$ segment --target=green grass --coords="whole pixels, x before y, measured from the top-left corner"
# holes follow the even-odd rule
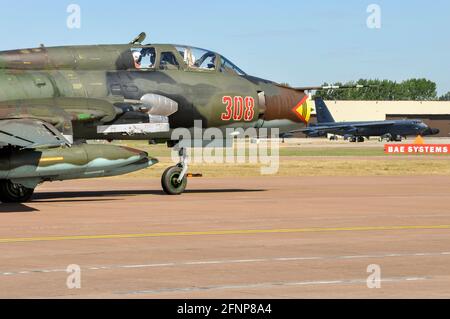
[[[330,147],[323,146],[304,146],[282,145],[280,149],[280,161],[279,172],[274,176],[291,176],[295,177],[308,176],[416,176],[437,175],[450,176],[450,156],[443,156],[438,159],[432,157],[421,155],[406,158],[401,155],[385,155],[383,145],[373,147],[351,147],[334,145]],[[189,172],[194,173],[202,173],[204,177],[246,177],[261,176],[261,164],[191,164]],[[126,177],[147,178],[159,178],[167,167],[174,165],[171,159],[171,150],[164,145],[149,145],[143,141],[133,142],[114,142],[118,145],[125,145],[146,151],[153,157],[158,158],[161,162],[153,167],[145,170],[126,175]]]
[[[284,157],[387,157],[402,157],[405,155],[399,154],[392,154],[386,155],[384,152],[384,145],[376,146],[349,147],[345,145],[333,145],[329,147],[323,146],[318,146],[300,145],[298,146],[281,144],[279,151],[279,156]],[[148,152],[152,157],[159,158],[166,158],[171,157],[171,150],[165,145],[150,145],[143,141],[124,141],[120,142],[113,142],[117,145],[123,145],[139,149]],[[417,154],[416,157],[426,157],[426,154]],[[444,154],[437,154],[433,156],[448,157]],[[248,149],[245,154],[247,157],[249,153]],[[223,151],[224,154],[227,151]],[[271,153],[269,150],[269,156]]]
[[[318,176],[428,176],[432,175],[441,176],[450,176],[450,160],[433,160],[429,159],[421,160],[400,159],[396,160],[362,160],[358,159],[354,160],[341,160],[321,159],[317,161],[312,159],[302,160],[289,160],[285,158],[280,158],[280,165],[278,173],[272,176],[290,176],[295,177]],[[190,166],[190,173],[201,173],[205,177],[210,178],[233,177],[253,177],[262,176],[260,168],[263,166],[259,164],[254,165],[250,164],[194,164]],[[169,161],[163,161],[153,167],[145,170],[126,175],[127,177],[144,178],[160,178],[166,168],[174,164]]]
[[[366,157],[375,156],[385,156],[383,146],[377,147],[338,147],[334,146],[329,148],[323,147],[297,146],[299,147],[281,145],[279,151],[279,155],[283,157],[288,157],[292,156],[299,157],[322,157],[326,156],[337,157],[349,157],[362,156]],[[164,145],[150,145],[143,141],[122,141],[113,143],[119,145],[124,145],[142,150],[148,152],[152,157],[163,158],[171,157],[171,150]],[[249,153],[247,149],[246,156]]]
[[[362,156],[366,157],[375,156],[386,156],[383,147],[378,148],[370,147],[353,148],[345,147],[334,147],[336,146],[328,148],[324,147],[317,148],[317,147],[312,148],[310,147],[280,147],[280,156],[294,156],[299,157],[303,156],[308,157],[321,157],[325,156],[338,157],[347,157]]]

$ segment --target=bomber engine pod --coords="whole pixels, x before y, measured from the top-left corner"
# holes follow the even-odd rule
[[[129,173],[149,167],[157,163],[156,159],[150,158],[146,152],[130,148],[111,145],[100,145],[84,144],[78,146],[57,148],[41,150],[11,150],[4,156],[0,156],[0,180],[10,180],[15,183],[22,185],[29,188],[35,188],[39,183],[47,181],[56,181],[100,177],[106,177],[120,175]]]

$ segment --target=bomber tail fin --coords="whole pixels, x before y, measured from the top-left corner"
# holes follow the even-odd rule
[[[322,98],[316,98],[315,101],[315,105],[317,116],[317,121],[319,124],[322,123],[335,123],[335,121],[328,108],[326,104]]]

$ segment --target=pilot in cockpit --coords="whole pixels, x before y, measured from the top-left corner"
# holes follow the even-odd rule
[[[133,56],[134,64],[136,69],[140,69],[141,68],[142,56],[140,52],[138,51],[133,51]]]
[[[213,55],[210,62],[207,66],[207,67],[209,70],[213,70],[215,69],[216,57],[217,56]]]
[[[155,66],[156,54],[154,50],[148,52],[150,64],[149,62],[149,68],[151,68]]]

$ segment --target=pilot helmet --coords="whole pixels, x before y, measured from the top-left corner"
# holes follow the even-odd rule
[[[140,52],[138,51],[133,51],[133,57],[136,63],[137,62],[139,63],[141,60],[142,56]]]

